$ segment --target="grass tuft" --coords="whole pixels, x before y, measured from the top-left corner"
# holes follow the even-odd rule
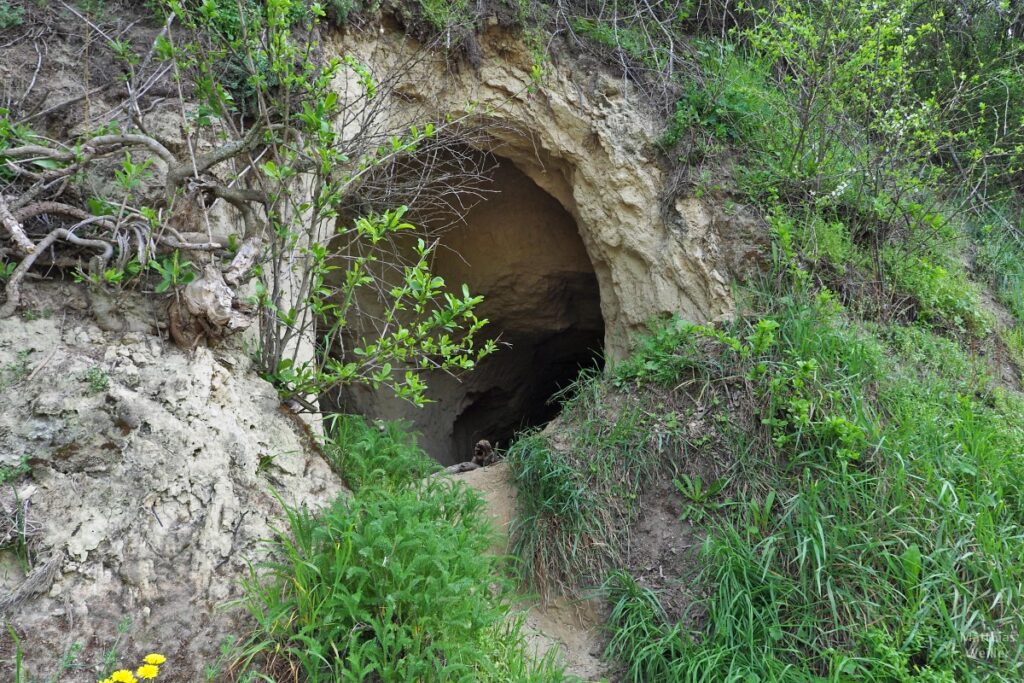
[[[401,422],[370,421],[359,415],[334,415],[329,419],[328,434],[324,448],[334,468],[353,491],[368,486],[375,486],[385,488],[402,488],[420,480],[440,470],[440,465],[424,453],[417,443],[417,435],[409,430],[409,425]]]
[[[525,580],[547,597],[555,590],[572,595],[578,587],[600,581],[606,571],[617,564],[629,522],[637,511],[642,487],[661,461],[662,453],[672,439],[673,427],[644,403],[610,389],[594,376],[583,376],[566,394],[560,426],[520,438],[505,457],[517,492],[517,515],[510,532],[514,554],[521,560]]]

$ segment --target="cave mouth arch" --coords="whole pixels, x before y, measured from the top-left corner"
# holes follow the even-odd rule
[[[518,431],[545,424],[557,415],[559,406],[551,399],[587,369],[602,368],[605,331],[597,276],[573,216],[551,195],[505,158],[494,157],[487,188],[477,203],[449,223],[435,252],[433,270],[455,289],[466,283],[472,293],[485,296],[477,315],[490,320],[483,337],[497,340],[499,349],[459,379],[438,372],[427,378],[430,403],[420,408],[362,386],[343,390],[339,401],[342,411],[361,413],[372,418],[401,419],[411,423],[427,453],[444,465],[470,460],[475,442],[484,438],[504,450]]]

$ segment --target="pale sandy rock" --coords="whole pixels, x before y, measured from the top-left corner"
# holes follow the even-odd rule
[[[721,252],[721,233],[732,229],[722,220],[693,224],[693,199],[676,207],[675,227],[663,217],[665,176],[653,157],[653,144],[660,133],[659,118],[644,109],[640,97],[618,78],[568,63],[548,65],[546,78],[538,88],[530,79],[531,51],[508,35],[494,29],[480,38],[482,62],[479,71],[449,69],[442,55],[428,56],[408,65],[409,56],[420,48],[415,41],[393,33],[334,36],[333,52],[355,54],[377,73],[393,76],[396,64],[405,68],[391,105],[400,119],[403,107],[426,108],[455,117],[467,116],[475,125],[483,125],[491,135],[490,150],[508,160],[561,203],[575,221],[599,283],[606,333],[605,352],[619,359],[628,351],[630,334],[643,328],[650,319],[663,314],[677,314],[689,320],[706,321],[732,310],[730,263]],[[351,73],[344,74],[338,89],[351,92],[356,87]]]
[[[475,441],[485,438],[506,447],[514,430],[548,420],[544,402],[569,381],[560,376],[548,386],[541,380],[560,373],[556,366],[586,367],[586,350],[593,348],[609,362],[626,357],[633,337],[654,319],[674,314],[697,323],[718,319],[733,312],[731,281],[748,273],[767,232],[743,205],[727,212],[713,200],[671,195],[654,147],[663,125],[626,81],[567,59],[546,66],[547,76],[541,84],[530,81],[531,52],[513,37],[496,29],[481,36],[481,68],[453,70],[441,54],[411,58],[421,48],[414,40],[389,32],[328,37],[333,54],[353,54],[383,80],[399,80],[386,104],[396,122],[419,116],[462,118],[486,133],[479,146],[500,158],[492,195],[468,211],[445,236],[434,266],[450,285],[465,283],[486,299],[479,313],[491,321],[490,331],[511,344],[460,381],[439,373],[427,379],[435,403],[417,410],[382,393],[355,389],[341,394],[343,409],[412,422],[429,454],[446,464],[468,459]],[[359,88],[353,73],[345,71],[339,78],[338,90],[353,93]]]
[[[110,334],[55,307],[51,316],[31,321],[13,319],[0,325],[0,465],[13,466],[26,456],[32,475],[17,482],[18,499],[28,501],[28,519],[35,530],[30,545],[33,566],[38,569],[52,559],[58,564],[51,583],[26,596],[24,569],[5,556],[0,563],[0,606],[16,599],[6,615],[21,635],[31,672],[42,679],[53,668],[54,656],[78,641],[86,646],[81,659],[91,664],[112,642],[122,618],[133,622],[120,651],[129,663],[148,651],[161,651],[173,661],[174,680],[201,680],[202,668],[216,660],[221,639],[245,628],[237,611],[220,611],[226,601],[239,595],[239,581],[266,549],[260,544],[283,519],[275,494],[294,505],[324,506],[342,491],[342,485],[319,455],[310,452],[297,423],[281,410],[273,388],[254,374],[245,355],[233,350],[201,348],[189,355],[153,336]],[[96,680],[90,669],[61,677],[68,682]]]

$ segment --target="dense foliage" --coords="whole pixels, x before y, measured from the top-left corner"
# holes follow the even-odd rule
[[[559,681],[564,676],[549,658],[535,661],[525,647],[519,621],[510,611],[511,587],[499,558],[488,552],[495,540],[479,496],[447,478],[420,478],[437,467],[399,425],[371,425],[358,418],[342,418],[329,448],[353,489],[352,497],[341,497],[331,508],[315,514],[299,508],[288,511],[289,528],[277,536],[279,559],[252,573],[244,602],[258,626],[240,653],[240,661],[272,676],[299,676],[307,681]]]
[[[1019,499],[1024,473],[1018,455],[1024,442],[1024,396],[994,383],[985,367],[952,343],[919,326],[856,323],[825,290],[815,295],[798,287],[759,298],[755,303],[762,316],[738,322],[726,336],[714,335],[714,352],[694,355],[694,337],[707,338],[704,328],[680,324],[621,370],[625,378],[641,384],[658,380],[661,367],[679,367],[682,358],[706,372],[705,392],[746,394],[763,427],[753,433],[724,428],[719,436],[732,446],[735,461],[726,490],[697,501],[709,532],[702,554],[701,580],[711,587],[707,632],[692,637],[656,619],[659,613],[620,606],[615,653],[627,660],[636,680],[646,680],[648,667],[669,667],[677,680],[701,680],[715,669],[728,681],[756,673],[763,680],[1014,680],[1022,651],[1016,636],[1022,630],[1019,557],[1024,553],[1024,510]],[[635,659],[648,642],[623,640],[642,617],[644,628],[667,640],[661,653],[683,653],[667,662]],[[617,601],[646,600],[621,579],[611,593]]]

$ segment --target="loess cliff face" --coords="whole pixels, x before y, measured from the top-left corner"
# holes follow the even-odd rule
[[[762,228],[741,209],[728,217],[715,203],[669,192],[654,147],[660,126],[626,82],[590,65],[567,60],[549,66],[541,84],[531,81],[531,52],[513,36],[495,27],[480,37],[480,68],[453,71],[442,55],[421,53],[422,47],[403,35],[386,31],[335,37],[329,48],[339,54],[352,54],[389,82],[388,106],[392,120],[406,120],[416,111],[461,120],[474,131],[472,144],[495,160],[477,203],[465,212],[453,211],[440,235],[442,247],[434,267],[451,287],[465,283],[486,298],[480,314],[492,322],[486,333],[503,343],[498,352],[461,380],[438,373],[430,380],[432,404],[421,410],[380,393],[359,388],[343,391],[338,404],[344,410],[411,421],[429,452],[444,464],[466,460],[478,438],[506,444],[515,429],[542,424],[552,417],[548,399],[584,369],[626,356],[630,337],[654,318],[674,314],[693,321],[709,321],[733,310],[728,282],[750,264]],[[361,87],[351,74],[337,84],[340,92],[354,92]],[[445,224],[445,216],[430,215],[431,222]]]
[[[126,297],[117,303],[120,311],[131,311],[117,320],[96,315],[104,307],[75,286],[35,285],[30,295],[28,320],[4,321],[0,329],[0,466],[31,468],[31,477],[0,490],[0,521],[27,543],[21,558],[10,549],[0,554],[0,611],[22,635],[27,671],[46,675],[76,642],[86,647],[81,660],[91,662],[114,644],[120,622],[130,620],[132,627],[118,649],[131,656],[157,650],[173,658],[180,680],[202,680],[203,667],[214,662],[225,635],[243,632],[239,609],[224,609],[225,602],[240,595],[240,579],[248,574],[249,562],[263,559],[272,525],[282,522],[282,509],[274,493],[291,504],[319,507],[335,499],[343,488],[296,421],[281,408],[273,387],[255,375],[244,352],[225,348],[184,353],[163,341],[151,323],[159,317],[139,300]],[[6,634],[0,644],[4,658],[14,649]]]

